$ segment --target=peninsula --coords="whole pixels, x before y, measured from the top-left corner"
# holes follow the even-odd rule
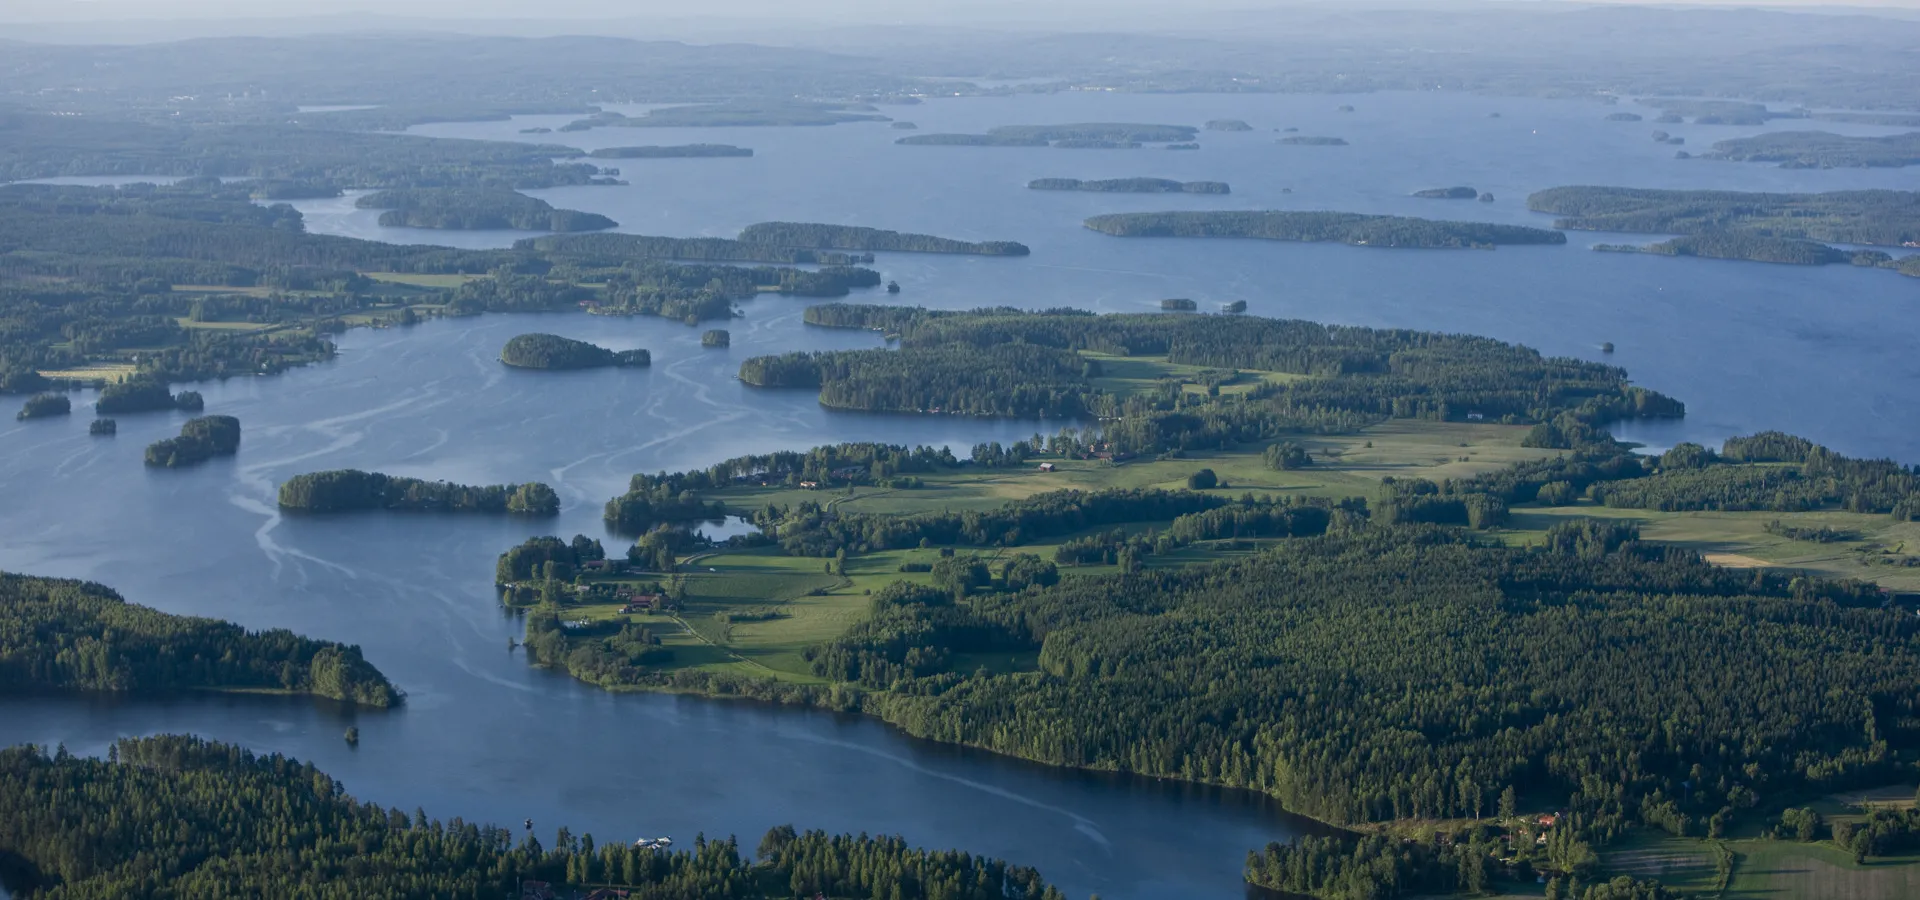
[[[406,188],[380,191],[358,198],[357,207],[383,210],[378,221],[381,226],[458,230],[533,230],[563,232],[600,230],[615,227],[618,223],[602,215],[555,208],[545,201],[507,189],[481,188]]]
[[[1224,237],[1309,242],[1337,242],[1360,246],[1398,248],[1489,248],[1500,245],[1563,245],[1567,240],[1562,232],[1519,226],[1470,222],[1439,221],[1408,217],[1332,212],[1260,211],[1186,211],[1176,212],[1108,214],[1087,219],[1084,226],[1100,233],[1123,237]]]

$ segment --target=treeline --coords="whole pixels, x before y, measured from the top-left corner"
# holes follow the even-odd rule
[[[550,517],[559,513],[559,498],[552,488],[542,483],[473,486],[387,475],[382,473],[343,469],[297,475],[280,485],[277,504],[284,510],[312,513],[325,513],[364,510],[501,513]]]
[[[605,233],[582,235],[554,236],[522,239],[515,244],[516,250],[570,258],[589,264],[616,266],[633,259],[665,259],[718,262],[748,262],[842,266],[873,262],[871,254],[852,254],[786,247],[721,238],[681,238]]]
[[[1737,231],[1765,237],[1841,243],[1898,246],[1920,239],[1920,194],[1911,191],[1871,190],[1807,194],[1576,186],[1547,189],[1528,196],[1528,209],[1556,215],[1555,228],[1663,234],[1688,234]]]
[[[747,226],[739,235],[739,240],[748,243],[820,250],[884,251],[965,254],[997,256],[1026,256],[1031,252],[1024,245],[1009,241],[969,242],[920,234],[901,233],[873,228],[812,223],[766,222]]]
[[[589,152],[588,156],[595,158],[624,159],[748,157],[755,155],[752,149],[722,144],[702,144],[681,145],[655,145],[601,148]]]
[[[512,337],[503,347],[499,358],[504,364],[518,368],[564,370],[607,367],[644,367],[650,365],[650,352],[644,349],[614,351],[586,342],[545,333],[530,333]]]
[[[1852,459],[1806,440],[1774,431],[1728,439],[1718,454],[1695,444],[1680,444],[1660,457],[1657,474],[1637,479],[1600,482],[1587,490],[1596,501],[1611,507],[1653,509],[1668,511],[1698,510],[1795,512],[1828,509],[1889,516],[1900,521],[1920,520],[1920,469],[1887,460]]]
[[[182,424],[179,436],[151,443],[145,450],[144,461],[147,466],[173,468],[191,466],[207,461],[216,456],[229,456],[237,453],[241,437],[241,427],[238,418],[222,415],[195,417]]]
[[[120,414],[175,409],[195,411],[203,407],[203,402],[197,392],[182,392],[177,395],[171,392],[164,383],[148,378],[129,378],[107,384],[102,388],[94,405],[96,413],[103,415]]]
[[[811,502],[788,508],[770,508],[757,511],[752,520],[764,531],[775,536],[786,553],[799,556],[832,557],[838,552],[859,553],[924,546],[1013,547],[1094,528],[1130,523],[1161,522],[1230,505],[1233,501],[1207,493],[1150,489],[1117,489],[1095,492],[1067,490],[1047,492],[1013,502],[996,509],[902,515],[835,512]],[[1191,523],[1197,534],[1208,531],[1206,523]]]
[[[71,415],[71,399],[64,394],[44,393],[30,396],[16,416],[17,420],[63,416]]]
[[[602,215],[554,207],[546,201],[506,189],[468,188],[406,188],[379,191],[359,198],[356,205],[362,208],[386,210],[379,217],[379,225],[458,230],[536,230],[562,232],[594,231],[616,227],[618,223]]]
[[[753,357],[743,362],[738,375],[744,383],[759,387],[815,388],[823,405],[846,409],[1028,418],[1072,418],[1086,415],[1094,389],[1086,376],[1098,367],[1072,352],[1019,344],[978,348],[942,347],[879,351],[796,352],[774,357]]]
[[[897,898],[901,900],[1064,900],[1031,869],[961,852],[917,850],[898,837],[835,836],[783,826],[769,830],[752,853],[727,840],[694,839],[686,850],[641,849],[619,839],[602,844],[561,827],[548,847],[531,834],[517,840],[508,827],[429,818],[356,800],[335,779],[309,764],[190,737],[164,736],[119,740],[102,760],[22,746],[0,752],[0,845],[9,851],[9,888],[26,896],[59,898],[147,894],[204,898],[290,896],[335,898],[416,896],[478,898],[520,896],[526,884],[544,881],[565,893],[608,888],[642,900],[770,899],[813,896]]]
[[[1138,177],[1132,178],[1097,180],[1084,180],[1068,178],[1047,178],[1030,181],[1027,188],[1035,190],[1135,193],[1179,193],[1224,195],[1230,193],[1230,187],[1226,182],[1207,181],[1181,182],[1169,179]]]
[[[308,639],[280,629],[256,632],[220,620],[172,615],[128,603],[108,588],[94,583],[0,573],[0,689],[129,692],[145,693],[191,690],[265,690],[312,694],[372,707],[396,706],[405,696],[363,658],[358,647]],[[0,847],[19,852],[21,845],[0,840]],[[18,815],[0,815],[0,821],[20,822]]]
[[[1333,212],[1295,212],[1187,211],[1179,212],[1109,214],[1086,219],[1085,227],[1106,234],[1124,237],[1225,237],[1307,242],[1337,242],[1360,246],[1423,248],[1461,248],[1506,245],[1565,244],[1564,233],[1528,227],[1483,223],[1438,221],[1407,217]]]

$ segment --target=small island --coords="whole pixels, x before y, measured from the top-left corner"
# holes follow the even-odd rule
[[[1243,300],[1235,300],[1220,304],[1220,311],[1224,314],[1235,315],[1245,313],[1248,307],[1247,301]]]
[[[42,393],[30,397],[16,416],[17,420],[65,416],[71,413],[72,406],[70,398],[64,394],[54,393]]]
[[[1208,131],[1223,132],[1249,132],[1254,130],[1250,124],[1242,120],[1234,119],[1217,119],[1206,122],[1203,127]]]
[[[750,225],[741,231],[740,242],[816,250],[838,250],[964,254],[992,256],[1027,256],[1031,251],[1024,244],[1008,241],[968,242],[921,234],[903,233],[867,227],[814,223],[767,222]]]
[[[759,101],[742,100],[658,108],[639,116],[630,117],[614,111],[604,111],[562,127],[561,131],[579,131],[599,127],[793,127],[826,126],[850,122],[879,121],[888,118],[873,111],[873,107],[855,103],[823,101],[781,100]]]
[[[540,126],[521,129],[517,133],[524,134],[548,134],[553,132],[552,128]]]
[[[240,443],[241,429],[239,420],[233,416],[216,415],[192,418],[183,424],[178,437],[157,441],[146,448],[144,462],[149,467],[178,468],[196,465],[210,460],[216,456],[230,456],[235,454]]]
[[[1832,168],[1901,167],[1920,164],[1920,132],[1883,136],[1859,136],[1804,131],[1771,133],[1716,142],[1707,157],[1721,160],[1775,162],[1784,168]]]
[[[1164,149],[1171,150],[1199,150],[1202,146],[1197,143],[1176,143],[1165,145]]]
[[[896,144],[910,146],[958,146],[981,147],[1047,147],[1052,142],[1042,139],[1018,138],[979,134],[932,133],[912,135],[895,140]]]
[[[1200,130],[1189,126],[1124,123],[1077,123],[1058,125],[1022,125],[994,127],[984,134],[920,134],[897,139],[896,143],[904,145],[933,146],[1052,147],[1074,149],[1131,149],[1146,143],[1192,142]]]
[[[1491,248],[1498,245],[1563,245],[1567,240],[1562,232],[1528,227],[1485,223],[1440,221],[1407,217],[1331,212],[1259,211],[1188,211],[1176,212],[1110,214],[1087,219],[1084,226],[1101,233],[1124,237],[1224,237],[1309,242],[1336,242],[1359,246],[1394,248]]]
[[[1195,300],[1184,298],[1168,298],[1160,301],[1160,307],[1163,311],[1186,312],[1196,311],[1198,307]]]
[[[1474,187],[1457,186],[1456,187],[1438,188],[1415,191],[1412,196],[1417,198],[1432,199],[1447,199],[1470,200],[1478,198],[1481,194]]]
[[[122,381],[110,383],[102,389],[94,405],[96,413],[102,415],[181,409],[191,411],[201,408],[202,400],[197,392],[183,392],[177,397],[168,391],[166,384],[144,377],[133,377]]]
[[[873,263],[872,254],[854,254],[752,243],[723,238],[680,238],[600,232],[587,234],[553,235],[521,239],[514,244],[515,251],[553,254],[584,260],[606,260],[613,265],[628,259],[644,259],[795,264],[812,264],[831,267],[841,267]]]
[[[1771,236],[1829,242],[1897,247],[1920,239],[1920,192],[1875,189],[1813,193],[1773,193],[1707,190],[1679,190],[1594,186],[1565,186],[1538,191],[1526,198],[1529,210],[1557,215],[1554,227],[1564,229],[1661,234],[1690,234],[1714,231],[1752,231]]]
[[[357,207],[383,210],[378,221],[381,226],[457,230],[530,230],[563,232],[594,231],[616,227],[618,223],[602,215],[552,207],[548,202],[507,189],[478,188],[408,188],[379,191],[362,197],[355,203]]]
[[[1629,112],[1617,112],[1606,116],[1606,121],[1623,122],[1639,122],[1643,120],[1642,116],[1638,114]]]
[[[351,646],[309,639],[283,630],[253,631],[216,619],[172,615],[129,603],[112,590],[95,583],[0,573],[0,660],[0,685],[15,689],[153,694],[187,691],[264,692],[320,696],[368,707],[387,708],[399,705],[405,696]]]
[[[93,436],[112,436],[117,434],[117,421],[111,418],[97,418],[89,424],[89,434]]]
[[[908,121],[895,121],[889,123],[889,127],[895,130],[915,130],[919,127],[915,123]]]
[[[1837,264],[1847,264],[1868,268],[1885,268],[1906,271],[1901,267],[1909,260],[1898,260],[1880,251],[1847,251],[1814,241],[1737,231],[1712,231],[1682,236],[1650,245],[1599,244],[1594,247],[1595,251],[1637,253],[1814,266]]]
[[[1117,141],[1102,139],[1065,139],[1053,142],[1052,146],[1057,149],[1138,149],[1143,146],[1140,142],[1128,141]]]
[[[1278,143],[1283,145],[1304,146],[1348,146],[1348,142],[1342,137],[1295,135],[1279,139]]]
[[[515,368],[550,370],[568,370],[610,367],[644,367],[650,365],[650,352],[644,349],[614,351],[589,343],[546,333],[530,333],[516,336],[505,344],[500,354],[502,363]]]
[[[730,332],[723,329],[713,329],[705,332],[702,336],[702,346],[708,348],[725,348],[730,346]]]
[[[1477,198],[1479,202],[1486,203],[1490,203],[1495,202],[1495,196],[1490,192],[1482,192]]]
[[[1163,178],[1140,177],[1102,180],[1084,180],[1068,178],[1047,178],[1030,181],[1027,188],[1034,190],[1104,192],[1117,193],[1162,193],[1229,194],[1231,189],[1227,183],[1211,181],[1182,182]]]
[[[540,482],[475,486],[386,475],[382,473],[347,469],[298,475],[279,486],[278,505],[284,510],[306,513],[326,513],[375,510],[480,513],[538,516],[553,516],[559,514],[559,499],[552,487]]]
[[[595,158],[622,159],[753,157],[753,149],[723,144],[688,144],[684,145],[654,145],[602,148],[591,151],[588,156]]]
[[[1350,105],[1342,105],[1337,108],[1337,112],[1344,113],[1352,113],[1356,111],[1354,106]]]

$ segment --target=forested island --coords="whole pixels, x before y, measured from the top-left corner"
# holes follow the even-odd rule
[[[1120,141],[1101,139],[1078,138],[1053,141],[1051,146],[1057,149],[1140,149],[1144,144],[1132,141]]]
[[[1703,158],[1742,161],[1778,162],[1784,168],[1899,167],[1920,164],[1920,132],[1886,136],[1863,136],[1841,135],[1824,132],[1797,131],[1768,133],[1751,137],[1729,139],[1716,142],[1710,153],[1702,154]]]
[[[1605,117],[1607,121],[1622,122],[1638,122],[1643,120],[1642,116],[1638,114],[1629,112],[1617,112],[1608,115]]]
[[[1279,139],[1278,143],[1284,145],[1317,146],[1347,146],[1348,142],[1344,138],[1327,136],[1292,135]]]
[[[315,695],[380,709],[398,705],[404,696],[352,646],[306,639],[284,630],[255,632],[214,619],[171,615],[128,603],[105,586],[86,582],[0,573],[0,690],[17,693],[39,690],[144,693],[203,690],[280,692]],[[5,814],[0,821],[13,824],[23,821],[17,814]],[[8,825],[0,825],[0,845],[21,846],[3,839]]]
[[[717,103],[665,107],[651,110],[643,115],[631,117],[617,112],[603,110],[590,117],[564,126],[561,130],[579,131],[599,127],[776,127],[823,126],[862,121],[884,121],[886,117],[877,113],[871,106],[844,102],[785,100],[758,101],[740,100]]]
[[[1542,190],[1528,196],[1528,209],[1556,215],[1555,228],[1661,234],[1683,234],[1735,230],[1766,237],[1899,247],[1920,240],[1920,192],[1885,190],[1846,191],[1810,194],[1572,186]]]
[[[994,127],[984,134],[919,134],[897,139],[896,144],[931,146],[1053,147],[1071,149],[1132,149],[1147,143],[1188,143],[1197,136],[1199,129],[1187,126],[1122,123],[1078,123],[1059,125],[1023,125]]]
[[[911,135],[897,139],[895,144],[911,146],[967,146],[990,147],[1048,147],[1052,142],[1043,139],[981,134],[939,133]]]
[[[1164,193],[1229,194],[1231,189],[1226,182],[1206,181],[1181,182],[1169,179],[1145,177],[1096,180],[1084,180],[1068,178],[1047,178],[1030,181],[1027,188],[1034,190],[1076,191],[1122,193]]]
[[[183,424],[177,437],[157,441],[147,447],[144,456],[145,464],[150,467],[177,468],[195,465],[208,461],[217,456],[230,456],[237,453],[241,437],[240,421],[233,416],[214,415],[193,418]]]
[[[871,254],[831,252],[722,238],[680,238],[611,233],[556,235],[522,239],[515,244],[515,249],[586,261],[603,260],[612,264],[631,259],[645,259],[850,266],[874,261]]]
[[[383,473],[347,469],[300,474],[283,483],[278,490],[278,504],[281,509],[308,513],[328,513],[365,510],[397,510],[439,512],[466,512],[542,516],[558,515],[560,503],[552,487],[538,482],[516,484],[473,486],[387,475]]]
[[[1412,197],[1426,199],[1477,199],[1481,193],[1475,188],[1464,186],[1456,186],[1456,187],[1425,189],[1413,192]]]
[[[561,826],[549,843],[504,825],[432,819],[356,799],[337,780],[310,764],[183,735],[118,739],[101,759],[28,746],[0,750],[0,844],[9,848],[8,885],[19,896],[123,896],[134,883],[146,894],[184,897],[307,896],[499,898],[596,892],[654,900],[787,900],[794,897],[886,897],[895,900],[1067,900],[1032,869],[964,852],[918,850],[899,837],[836,835],[781,826],[770,829],[753,848],[731,839],[691,839],[684,849],[634,846],[624,835],[599,842]]]
[[[1205,130],[1220,132],[1249,132],[1254,130],[1250,124],[1242,120],[1233,119],[1208,120],[1204,125]]]
[[[511,338],[502,348],[500,358],[503,363],[516,368],[558,370],[610,367],[645,367],[650,365],[650,353],[645,349],[614,351],[589,343],[546,333],[528,333]]]
[[[1010,241],[968,242],[920,234],[903,233],[868,227],[788,222],[765,222],[747,226],[737,238],[744,243],[816,250],[836,250],[965,254],[996,256],[1026,256],[1031,252],[1025,245]]]
[[[589,152],[589,156],[595,158],[624,159],[739,157],[753,157],[753,149],[721,144],[690,144],[686,145],[658,145],[600,148]]]
[[[1188,211],[1180,212],[1109,214],[1086,219],[1085,227],[1102,233],[1122,237],[1223,237],[1312,242],[1339,242],[1359,246],[1414,248],[1472,248],[1502,245],[1563,245],[1567,240],[1562,232],[1519,226],[1484,223],[1440,221],[1406,217],[1332,212],[1256,211]]]
[[[1599,244],[1594,247],[1596,251],[1639,253],[1802,265],[1850,264],[1859,267],[1891,269],[1909,275],[1920,276],[1920,253],[1897,259],[1881,251],[1846,251],[1813,241],[1775,237],[1747,232],[1705,232],[1700,234],[1686,235],[1650,245]]]
[[[107,384],[102,388],[94,405],[96,413],[104,415],[179,409],[191,411],[198,408],[199,395],[193,392],[171,393],[165,384],[150,378],[132,377]]]
[[[64,394],[42,393],[30,397],[16,415],[17,420],[54,417],[70,415],[72,407],[70,398]]]
[[[355,204],[362,208],[383,209],[378,221],[381,226],[461,230],[538,230],[562,232],[593,231],[616,227],[618,223],[602,215],[555,208],[545,201],[505,189],[455,188],[414,188],[380,191],[359,198]]]
[[[730,333],[723,329],[713,329],[705,332],[702,336],[702,346],[709,348],[725,348],[730,346]]]

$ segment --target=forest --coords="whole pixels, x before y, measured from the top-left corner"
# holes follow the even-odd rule
[[[1117,193],[1157,193],[1230,194],[1230,187],[1226,182],[1206,181],[1182,182],[1169,179],[1138,177],[1131,178],[1096,180],[1085,180],[1066,178],[1048,178],[1029,181],[1028,188],[1034,190],[1079,191]]]
[[[1468,186],[1455,186],[1455,187],[1424,189],[1413,192],[1412,197],[1426,199],[1477,199],[1480,192],[1475,188]]]
[[[919,234],[902,233],[867,227],[785,222],[765,222],[747,226],[737,238],[744,243],[822,250],[879,251],[967,254],[994,256],[1026,256],[1031,252],[1025,245],[1009,241],[970,242]]]
[[[1897,247],[1920,239],[1920,192],[1871,190],[1803,194],[1576,186],[1547,189],[1528,195],[1528,209],[1556,215],[1555,228],[1600,231],[1675,234],[1734,231],[1765,237]]]
[[[845,266],[874,262],[870,254],[855,254],[790,247],[722,238],[676,238],[613,233],[526,238],[516,242],[515,251],[535,253],[592,266],[616,266],[633,259],[662,259],[716,262],[743,262]]]
[[[17,420],[54,417],[70,415],[72,406],[70,398],[63,394],[44,393],[31,396],[15,416]]]
[[[647,367],[651,362],[649,350],[641,349],[614,351],[586,342],[546,333],[529,333],[514,336],[503,347],[499,356],[503,364],[516,368],[551,370],[566,370],[609,367]]]
[[[1920,275],[1920,253],[1897,258],[1885,252],[1873,250],[1846,251],[1813,241],[1775,237],[1744,231],[1720,231],[1686,235],[1650,245],[1597,244],[1592,248],[1597,251],[1738,260],[1810,266],[1846,264],[1858,267],[1891,269],[1907,275]]]
[[[0,573],[0,690],[18,693],[40,690],[145,693],[197,690],[262,690],[309,694],[382,709],[400,704],[404,695],[362,657],[359,648],[304,638],[285,630],[249,631],[234,624],[206,618],[177,616],[125,602],[118,594],[100,584]],[[0,850],[18,850],[20,845],[0,840]],[[0,822],[19,821],[15,815],[0,815]]]
[[[186,736],[163,735],[117,740],[103,760],[27,746],[0,750],[0,850],[5,850],[4,874],[15,895],[44,900],[140,895],[218,899],[274,896],[324,898],[427,897],[507,900],[537,881],[571,893],[609,887],[634,900],[785,900],[796,897],[883,897],[901,900],[1065,900],[1032,869],[962,852],[915,849],[899,837],[834,835],[779,826],[768,831],[751,851],[728,839],[695,838],[686,849],[640,849],[619,838],[602,843],[561,826],[548,844],[504,826],[447,820],[355,800],[340,782],[310,764]]]
[[[237,453],[241,437],[241,427],[238,418],[222,415],[193,417],[183,424],[177,437],[157,441],[146,448],[144,459],[147,466],[169,468],[187,467],[205,462],[216,456],[230,456]]]
[[[984,134],[942,133],[928,133],[911,135],[897,139],[896,144],[911,146],[971,146],[994,147],[1047,147],[1050,142],[1044,139]]]
[[[592,151],[587,155],[594,158],[623,159],[753,157],[752,149],[723,144],[688,144],[684,145],[655,145],[601,148]]]
[[[1128,123],[1076,123],[1057,125],[1013,125],[990,128],[987,133],[993,137],[1047,142],[1070,141],[1102,141],[1126,143],[1159,143],[1191,141],[1197,136],[1199,129],[1189,126]]]
[[[1123,237],[1220,237],[1312,242],[1339,242],[1357,246],[1425,248],[1490,248],[1498,245],[1565,244],[1566,236],[1560,232],[1528,227],[1483,223],[1439,221],[1408,217],[1331,212],[1291,212],[1190,211],[1178,212],[1108,214],[1086,219],[1086,227],[1105,234]]]
[[[355,202],[357,207],[384,210],[378,220],[380,225],[453,230],[526,230],[564,232],[596,231],[616,227],[618,223],[602,215],[554,207],[545,201],[509,189],[491,188],[404,188],[378,191],[361,197]]]
[[[1886,136],[1852,136],[1813,131],[1767,133],[1750,137],[1728,139],[1716,142],[1707,158],[1739,161],[1776,162],[1785,168],[1818,168],[1901,167],[1920,164],[1920,132]]]
[[[366,510],[398,510],[436,512],[471,512],[554,517],[559,511],[559,498],[550,486],[539,482],[500,485],[474,486],[387,475],[382,473],[343,469],[297,475],[280,485],[277,504],[284,510],[312,513],[327,513]]]

